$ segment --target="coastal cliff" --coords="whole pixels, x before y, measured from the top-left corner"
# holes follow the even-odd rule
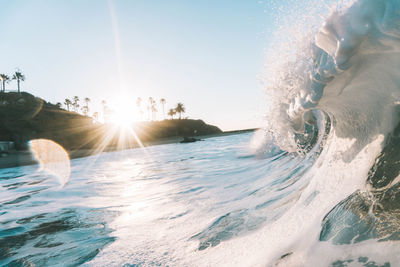
[[[43,138],[52,140],[63,146],[66,150],[89,149],[97,149],[100,143],[106,149],[112,150],[121,145],[125,148],[133,147],[137,146],[137,139],[132,135],[126,135],[121,139],[123,129],[110,124],[97,123],[93,118],[65,110],[40,98],[25,92],[20,93],[10,92],[6,93],[0,92],[0,141],[13,141],[17,150],[23,150],[27,149],[27,141],[34,139]],[[161,140],[166,138],[218,134],[223,132],[218,127],[206,124],[203,120],[179,119],[170,120],[143,122],[138,122],[131,125],[131,129],[142,142],[149,142]]]

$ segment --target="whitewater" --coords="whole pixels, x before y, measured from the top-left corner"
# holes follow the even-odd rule
[[[400,2],[396,0],[337,1],[333,6],[317,4],[305,12],[306,16],[294,16],[279,22],[282,26],[273,36],[274,40],[266,54],[266,69],[262,79],[266,97],[265,127],[253,134],[242,134],[211,138],[191,144],[170,144],[103,154],[71,160],[69,180],[61,186],[57,175],[35,165],[0,170],[0,265],[11,266],[214,266],[400,266],[400,116]],[[317,16],[324,11],[326,16]]]

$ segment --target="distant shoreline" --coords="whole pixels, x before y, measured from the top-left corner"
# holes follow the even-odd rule
[[[23,166],[30,165],[38,164],[38,161],[34,157],[30,151],[12,151],[8,156],[4,157],[0,157],[0,169],[10,168]],[[106,152],[112,152],[126,150],[126,149],[109,148],[103,151],[96,151],[96,149],[83,149],[67,151],[71,159],[86,157]],[[249,129],[228,131],[220,133],[212,134],[208,135],[196,136],[196,138],[201,139],[205,139],[210,138],[227,136],[231,135],[242,134],[256,131],[259,129],[255,128],[253,129]],[[144,147],[162,145],[166,144],[179,143],[182,139],[182,137],[173,137],[169,138],[162,138],[158,140],[143,142]],[[126,148],[129,149],[134,149],[139,148],[139,146],[132,148]]]

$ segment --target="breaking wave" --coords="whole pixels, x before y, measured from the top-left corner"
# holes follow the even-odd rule
[[[291,185],[297,190],[285,204],[285,211],[257,231],[231,241],[227,247],[234,251],[246,248],[235,263],[249,265],[297,266],[389,266],[400,265],[400,257],[397,252],[400,238],[400,158],[399,154],[400,142],[399,106],[400,102],[400,2],[393,0],[358,0],[334,6],[320,28],[310,24],[309,18],[291,18],[295,21],[287,22],[275,37],[280,40],[273,44],[267,55],[266,72],[263,82],[268,100],[265,129],[254,137],[255,151],[269,158],[284,151],[296,158],[303,158],[300,165],[313,164]],[[221,247],[212,263],[218,262],[226,252]],[[314,11],[321,12],[318,6]]]
[[[400,202],[400,167],[399,162],[400,134],[399,115],[400,93],[400,2],[393,0],[360,0],[350,1],[332,9],[320,29],[300,24],[289,30],[303,28],[302,33],[293,34],[290,46],[275,46],[268,55],[266,76],[264,82],[269,102],[263,141],[264,153],[273,153],[276,149],[296,154],[308,160],[311,152],[315,160],[312,167],[300,178],[308,184],[299,189],[301,193],[297,200],[284,215],[257,233],[269,241],[264,241],[261,258],[267,258],[270,265],[295,266],[346,266],[351,263],[379,265],[400,263],[400,259],[395,249],[400,239]],[[280,31],[287,35],[289,31]]]

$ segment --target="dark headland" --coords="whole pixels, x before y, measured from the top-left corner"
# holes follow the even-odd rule
[[[35,163],[28,149],[30,140],[39,139],[49,139],[61,145],[69,154],[73,158],[88,156],[100,152],[134,148],[142,145],[147,146],[168,143],[177,143],[185,137],[195,137],[199,139],[208,137],[242,133],[248,131],[253,131],[254,129],[227,132],[223,132],[216,126],[210,125],[201,120],[185,119],[178,119],[132,123],[131,131],[108,124],[96,122],[93,118],[65,110],[40,98],[25,92],[18,93],[14,92],[0,92],[0,141],[6,141],[13,142],[14,148],[0,158],[0,168],[11,167]]]

